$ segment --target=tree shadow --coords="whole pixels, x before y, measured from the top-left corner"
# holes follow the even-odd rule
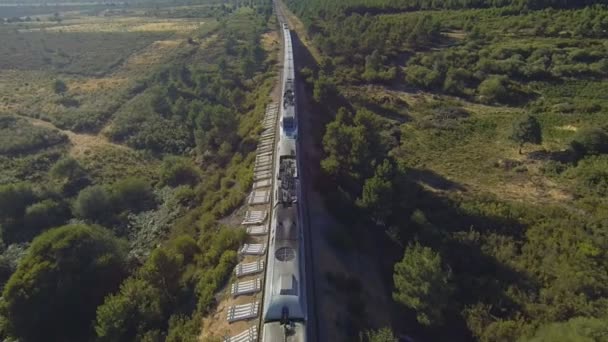
[[[431,170],[425,169],[409,169],[406,171],[409,179],[415,182],[423,184],[437,190],[444,190],[442,191],[452,190],[464,192],[468,190],[463,186],[457,183],[447,179],[442,176]]]
[[[412,120],[411,116],[410,116],[399,111],[373,102],[365,101],[357,101],[357,104],[385,118],[399,122],[401,124],[408,122]]]
[[[563,163],[572,164],[576,163],[580,158],[580,153],[575,152],[571,149],[564,149],[566,150],[554,151],[548,151],[544,150],[534,151],[527,154],[527,156],[529,159],[541,161],[555,161]]]

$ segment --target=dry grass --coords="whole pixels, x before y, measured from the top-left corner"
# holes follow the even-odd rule
[[[185,42],[182,40],[163,40],[161,41],[156,41],[140,52],[131,56],[124,65],[122,71],[126,72],[133,71],[141,71],[151,65],[160,64],[168,59],[179,45]]]
[[[262,35],[261,40],[262,46],[266,51],[270,51],[274,48],[279,44],[280,44],[278,32],[274,31],[272,31]]]
[[[54,77],[52,73],[44,71],[25,70],[12,70],[6,69],[0,71],[0,112],[4,112],[12,114],[23,111],[39,102],[52,96],[51,88],[51,84]]]
[[[114,76],[97,78],[77,79],[69,82],[69,86],[73,95],[82,94],[93,93],[101,91],[110,90],[116,90],[123,89],[130,81],[127,77],[123,77],[119,75]]]
[[[573,125],[565,125],[563,126],[558,126],[554,128],[556,129],[566,131],[570,131],[574,132],[578,131],[578,127],[577,127]]]
[[[461,40],[465,39],[467,35],[465,31],[459,30],[455,30],[451,31],[442,33],[447,37],[452,39]]]
[[[58,32],[156,32],[171,32],[182,33],[191,31],[200,28],[204,23],[203,21],[188,19],[166,19],[138,17],[79,17],[72,19],[63,21],[62,25],[58,25],[50,27],[36,27],[25,29],[20,29],[19,32],[33,32],[37,31]]]
[[[524,201],[534,203],[556,203],[572,200],[572,196],[564,187],[549,180],[540,169],[542,162],[528,160],[525,155],[519,155],[517,146],[508,139],[512,119],[524,113],[521,109],[504,106],[491,106],[470,102],[459,98],[420,91],[414,92],[396,90],[374,85],[343,87],[343,94],[352,99],[365,98],[376,103],[398,103],[397,100],[407,107],[407,113],[413,121],[403,125],[403,145],[399,152],[407,159],[416,161],[414,167],[432,171],[440,177],[458,184],[460,188],[436,189],[426,186],[428,190],[447,194],[464,190],[470,193],[491,193],[500,198],[516,201]],[[496,129],[488,133],[478,126],[467,136],[461,136],[450,131],[444,131],[438,136],[431,131],[416,126],[416,121],[424,116],[428,115],[428,104],[439,101],[456,104],[469,112],[472,118],[487,125],[496,125]],[[519,172],[494,166],[499,160],[512,160],[521,163]],[[551,147],[526,145],[523,150],[527,153]],[[576,131],[577,127],[570,125],[557,127],[561,130]]]
[[[172,31],[177,34],[170,36],[164,35],[162,40],[157,40],[133,53],[124,57],[124,61],[108,74],[101,76],[67,75],[59,74],[55,71],[13,70],[8,69],[0,70],[0,112],[11,113],[18,113],[34,117],[55,120],[65,114],[66,110],[75,110],[71,108],[66,108],[59,104],[59,96],[52,92],[52,83],[57,78],[63,79],[69,87],[65,96],[79,101],[78,111],[85,113],[100,113],[107,112],[109,107],[117,104],[136,81],[145,77],[162,65],[170,61],[175,55],[188,46],[183,34],[198,30],[203,23],[197,20],[165,19],[137,17],[80,17],[75,15],[74,18],[65,20],[60,26],[56,26],[51,30],[61,30],[68,29],[75,32],[103,32],[124,31],[131,32],[154,31]],[[86,145],[94,144],[94,141],[85,141],[81,144]]]

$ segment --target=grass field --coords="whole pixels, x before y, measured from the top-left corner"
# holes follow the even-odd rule
[[[96,181],[110,182],[127,174],[149,178],[158,165],[154,158],[145,157],[126,147],[110,143],[107,138],[99,133],[119,111],[142,91],[142,83],[177,56],[191,49],[188,38],[201,39],[216,30],[217,22],[212,18],[163,18],[150,15],[150,10],[145,8],[109,13],[92,7],[80,8],[71,7],[60,13],[61,21],[48,21],[49,15],[41,16],[39,21],[0,24],[0,34],[3,38],[0,47],[0,115],[7,116],[15,115],[30,118],[31,148],[37,147],[44,137],[43,131],[58,132],[60,139],[46,134],[46,138],[64,142],[54,147],[20,156],[3,156],[0,183],[9,183],[21,179],[42,180],[55,160],[67,154],[80,160]],[[52,86],[57,79],[63,81],[67,89],[62,93],[57,93]],[[31,15],[44,13],[40,8]],[[18,125],[26,125],[27,121],[20,120]],[[11,139],[21,147],[20,140]],[[187,8],[181,8],[182,13],[187,13]]]
[[[148,16],[141,10],[109,16],[92,16],[78,12],[65,13],[62,22],[51,22],[47,21],[7,24],[0,26],[0,34],[4,37],[0,50],[0,112],[24,115],[50,121],[59,128],[81,132],[97,132],[103,128],[121,106],[138,93],[141,82],[177,55],[190,48],[187,39],[203,36],[214,30],[217,24],[213,18],[196,18],[192,19],[174,18],[169,19]],[[52,85],[58,78],[67,84],[67,92],[60,94],[54,93]]]
[[[23,32],[8,30],[2,30],[3,43],[0,52],[0,68],[5,69],[36,70],[55,70],[61,73],[76,74],[86,76],[95,76],[107,73],[119,66],[128,56],[152,43],[153,41],[166,38],[165,34],[146,31],[130,32],[98,31],[95,25],[82,24],[86,27],[90,27],[90,32],[77,27],[72,31],[61,32],[62,25],[47,29],[45,32]]]
[[[413,168],[427,170],[462,186],[443,190],[457,190],[457,197],[464,193],[473,196],[490,193],[501,199],[541,203],[574,203],[577,193],[570,177],[546,172],[547,161],[529,157],[531,153],[559,153],[569,148],[569,144],[581,129],[606,126],[605,118],[608,113],[608,83],[587,70],[601,65],[605,59],[607,46],[604,40],[591,37],[574,37],[576,27],[565,25],[570,20],[578,20],[582,12],[534,12],[524,15],[511,15],[508,11],[490,9],[484,10],[434,11],[423,12],[441,21],[444,36],[453,40],[448,44],[440,44],[434,48],[418,51],[418,58],[423,63],[440,53],[444,54],[442,58],[461,60],[461,67],[476,68],[481,59],[493,57],[495,66],[507,61],[522,61],[529,66],[534,55],[550,52],[552,56],[547,64],[552,76],[547,80],[534,81],[511,71],[506,71],[530,95],[525,101],[516,104],[488,105],[480,104],[477,97],[468,95],[457,97],[438,91],[421,90],[401,85],[400,78],[390,86],[373,85],[357,86],[347,85],[341,86],[342,92],[355,107],[365,107],[388,119],[400,133],[400,146],[392,152],[403,163]],[[542,127],[542,145],[524,145],[524,154],[518,154],[518,145],[509,139],[514,120],[526,113],[537,117]],[[436,114],[439,108],[463,108],[468,113],[466,118],[437,121]],[[474,28],[483,34],[477,44],[478,54],[472,54],[464,41]],[[419,12],[379,15],[387,20],[415,19]],[[490,71],[470,70],[479,74],[504,72],[496,68]],[[406,62],[401,63],[402,78],[407,78]],[[562,167],[577,170],[576,164]],[[452,191],[442,191],[448,196]]]

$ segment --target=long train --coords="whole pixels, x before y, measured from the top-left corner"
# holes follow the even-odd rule
[[[273,207],[271,222],[263,308],[262,342],[307,342],[307,309],[304,242],[301,212],[301,191],[299,177],[299,161],[297,151],[298,129],[295,84],[295,74],[291,32],[277,5],[277,14],[283,35],[284,43],[284,59],[280,113],[280,131],[275,164],[276,179],[273,189]]]

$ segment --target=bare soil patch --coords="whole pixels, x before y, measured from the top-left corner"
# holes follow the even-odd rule
[[[129,148],[125,146],[112,143],[102,135],[79,134],[68,130],[63,130],[59,129],[50,122],[28,117],[27,118],[33,125],[56,129],[67,135],[72,145],[69,154],[73,157],[77,158],[90,153],[97,148],[110,147],[119,149],[128,150]]]

